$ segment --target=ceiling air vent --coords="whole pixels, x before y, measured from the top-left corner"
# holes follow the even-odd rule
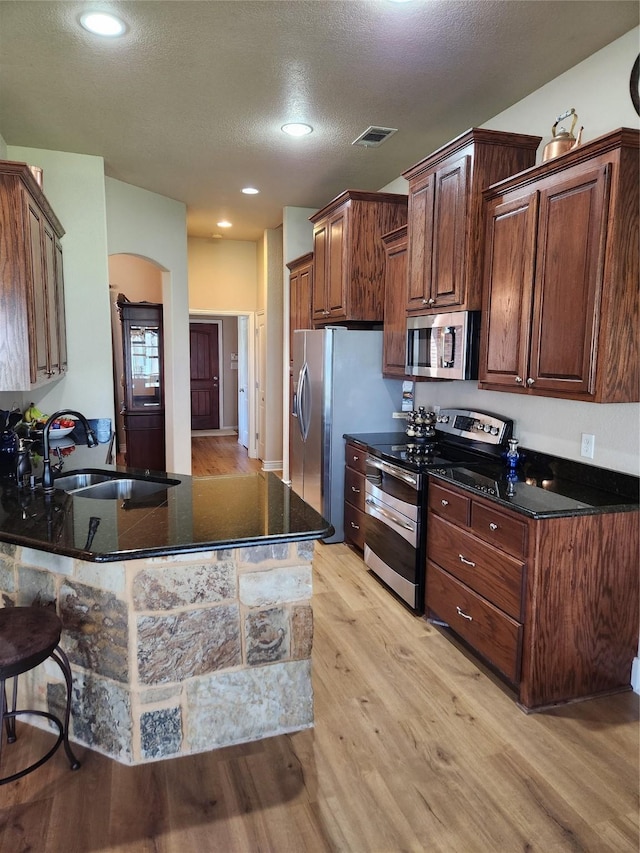
[[[382,144],[388,137],[397,132],[397,128],[388,128],[384,127],[370,126],[367,130],[358,137],[352,144],[367,147],[376,147]]]

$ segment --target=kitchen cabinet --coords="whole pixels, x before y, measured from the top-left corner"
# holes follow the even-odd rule
[[[344,530],[345,542],[353,546],[362,552],[364,548],[365,514],[365,485],[366,463],[366,450],[352,442],[347,442],[345,446]]]
[[[311,318],[311,298],[313,283],[313,253],[310,252],[288,263],[290,288],[289,336],[290,342],[289,350],[291,363],[293,356],[293,332],[298,329],[313,329]]]
[[[138,303],[130,302],[120,293],[116,302],[122,327],[123,361],[122,391],[123,395],[121,410],[125,435],[125,463],[128,467],[161,471],[165,471],[165,426],[163,360],[163,308],[161,304],[144,302]]]
[[[27,391],[61,378],[67,369],[63,266],[61,240],[64,230],[27,165],[10,161],[0,161],[0,291],[3,309],[0,313],[0,391]]]
[[[384,318],[384,253],[381,236],[405,224],[407,220],[407,197],[402,195],[347,190],[309,219],[314,225],[314,277],[312,295],[312,319],[316,328],[328,324],[366,324],[381,323]]]
[[[620,129],[486,190],[486,255],[479,382],[479,388],[604,403],[629,402],[640,400],[638,262],[638,153],[640,133],[635,130]]]
[[[484,237],[482,191],[490,184],[533,166],[541,137],[472,128],[403,173],[409,183],[408,202],[408,283],[406,309],[408,315],[433,313],[454,308],[479,311],[481,302],[482,242]]]
[[[384,252],[384,315],[383,338],[383,376],[390,378],[408,378],[405,372],[406,350],[406,309],[407,277],[407,252],[408,246],[407,225],[382,236]]]
[[[450,629],[506,679],[516,692],[522,708],[529,710],[629,688],[631,666],[638,644],[638,511],[531,519],[431,477],[428,501],[426,611],[447,623]]]

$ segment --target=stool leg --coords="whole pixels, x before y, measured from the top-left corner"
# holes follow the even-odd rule
[[[6,693],[4,693],[4,706],[5,713],[14,712],[17,706],[18,676],[13,676],[12,695],[12,704],[11,708],[8,707],[6,701]],[[15,743],[16,737],[15,716],[7,716],[5,721],[7,732],[7,743]]]
[[[67,690],[67,697],[63,729],[63,744],[72,770],[76,770],[80,768],[80,763],[72,752],[68,738],[71,707],[72,689],[72,675],[69,660],[65,653],[60,646],[57,645],[51,656],[58,664],[62,671],[65,679]]]

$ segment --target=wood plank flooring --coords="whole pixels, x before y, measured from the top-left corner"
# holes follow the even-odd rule
[[[631,692],[525,716],[503,686],[435,627],[408,612],[365,568],[361,559],[344,544],[317,545],[314,563],[314,638],[313,663],[315,728],[200,755],[129,768],[87,749],[77,748],[83,767],[71,773],[62,752],[28,777],[0,788],[0,853],[87,853],[94,850],[127,853],[399,853],[404,850],[437,853],[615,853],[638,853],[639,697]],[[16,743],[5,748],[3,773],[9,773],[43,751],[53,736],[23,725]]]

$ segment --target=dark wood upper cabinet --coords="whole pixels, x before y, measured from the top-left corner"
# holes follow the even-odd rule
[[[298,329],[312,329],[311,302],[313,286],[314,268],[314,257],[312,251],[292,261],[287,263],[290,274],[289,278],[290,288],[289,335],[290,344],[289,349],[291,363],[293,356],[293,332]]]
[[[0,391],[26,391],[60,378],[67,371],[67,360],[62,253],[60,241],[65,232],[26,163],[0,160],[0,301],[4,309],[0,313]]]
[[[382,237],[385,255],[384,278],[385,295],[384,304],[383,361],[382,371],[384,376],[390,378],[408,378],[405,373],[406,335],[406,305],[408,258],[408,247],[407,226],[405,225]]]
[[[479,388],[601,402],[631,402],[640,400],[638,275],[638,154],[640,134],[635,130],[620,129],[486,190],[486,242]]]
[[[314,276],[312,294],[312,319],[315,327],[327,324],[378,323],[384,320],[384,252],[381,240],[382,235],[405,224],[407,220],[407,197],[402,195],[347,190],[309,219],[314,225]]]
[[[533,166],[541,137],[478,129],[474,128],[461,135],[402,174],[409,181],[408,210],[408,283],[406,309],[408,315],[435,313],[453,308],[479,310],[481,302],[482,246],[484,232],[482,190],[491,184]]]

